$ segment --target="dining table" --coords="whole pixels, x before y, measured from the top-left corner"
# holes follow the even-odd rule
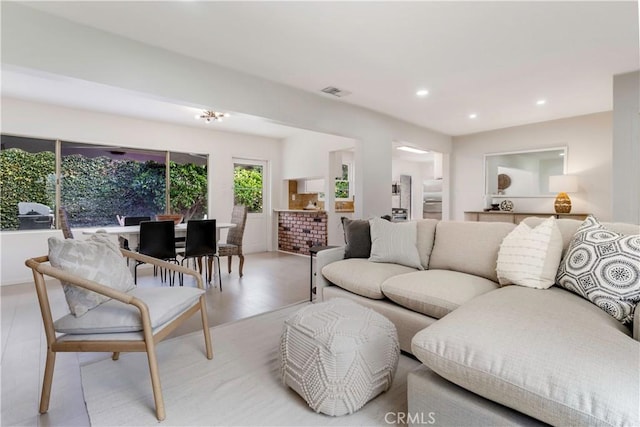
[[[129,226],[117,226],[97,227],[87,228],[83,229],[82,234],[89,235],[94,234],[98,231],[112,235],[120,236],[128,240],[130,248],[138,248],[140,231],[140,225],[131,225]],[[216,241],[220,241],[220,230],[232,228],[237,225],[233,223],[223,222],[216,221]],[[187,223],[180,223],[175,226],[175,233],[176,237],[181,237],[186,236],[187,228]],[[134,274],[135,263],[130,263],[129,267]]]

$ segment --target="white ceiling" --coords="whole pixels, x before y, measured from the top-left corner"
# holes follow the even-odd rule
[[[25,2],[30,7],[155,46],[249,73],[323,96],[318,90],[330,85],[353,92],[339,101],[366,107],[449,135],[459,135],[612,109],[612,75],[640,69],[637,2],[425,2],[212,2],[190,1],[152,2],[46,2]],[[61,103],[127,115],[142,111],[160,121],[180,110],[204,107],[177,105],[167,101],[144,98],[137,94],[70,80],[57,82],[65,88],[65,102],[45,76],[26,75],[19,70],[3,70],[3,95]],[[247,121],[265,128],[248,132],[280,138],[295,131],[235,113],[224,126],[234,127],[234,115],[239,128],[248,131]],[[414,95],[418,88],[429,89],[429,96],[420,99]],[[96,90],[100,97],[87,96],[88,90]],[[100,105],[89,106],[89,99],[98,99]],[[548,101],[542,107],[535,104],[540,98]],[[39,84],[50,87],[48,94]]]

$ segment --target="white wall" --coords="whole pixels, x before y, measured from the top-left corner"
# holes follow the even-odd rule
[[[325,183],[325,208],[328,216],[327,221],[328,245],[338,245],[344,242],[343,232],[340,218],[345,215],[335,213],[334,197],[330,190],[334,181],[330,172],[330,152],[349,149],[355,147],[356,141],[352,139],[327,134],[306,132],[307,133],[285,138],[282,142],[282,179],[317,178],[323,178]],[[288,208],[287,193],[284,192],[280,208]]]
[[[40,231],[32,230],[27,231],[7,231],[0,233],[0,286],[8,285],[33,281],[33,276],[30,270],[24,264],[27,259],[48,254],[48,248],[47,239],[50,237],[56,237],[63,238],[62,230],[44,230]]]
[[[329,152],[353,148],[356,145],[353,139],[326,134],[313,132],[306,132],[302,134],[297,134],[282,140],[282,179],[316,178],[324,178],[325,180],[329,178]]]
[[[640,160],[640,70],[632,73],[614,76],[613,85],[614,101],[613,124],[613,161],[616,166],[613,171],[612,191],[613,219],[616,221],[640,224],[640,168],[638,164]]]
[[[2,133],[52,139],[101,144],[113,144],[129,147],[209,154],[209,189],[208,206],[210,217],[226,222],[230,221],[233,202],[233,158],[244,158],[266,160],[270,166],[268,188],[274,200],[281,200],[281,142],[274,139],[143,120],[54,106],[7,98],[2,98]],[[256,228],[248,224],[245,232],[244,251],[249,253],[263,247],[266,240],[268,249],[273,247],[270,217],[273,211],[269,205],[265,210],[267,216],[264,227]],[[11,250],[12,241],[3,237],[1,242],[3,265],[16,266],[24,273],[29,273],[22,266],[24,259],[15,258],[20,255]],[[0,284],[16,283],[12,274],[3,268]],[[25,282],[29,280],[29,274],[22,274]]]
[[[570,195],[572,202],[572,212],[581,213],[592,213],[605,222],[612,220],[611,197],[612,167],[612,112],[600,113],[521,126],[457,137],[453,138],[453,152],[451,156],[451,183],[452,193],[451,218],[459,220],[464,219],[464,211],[482,210],[484,206],[484,154],[493,153],[567,146],[567,173],[578,175],[580,192]],[[515,210],[523,212],[554,212],[554,197],[540,198],[524,198],[508,197],[514,202]]]
[[[357,140],[356,148],[357,180],[360,215],[374,215],[386,213],[390,210],[390,199],[377,197],[382,191],[386,191],[391,180],[391,145],[394,140],[422,143],[437,151],[448,153],[451,149],[451,137],[373,111],[279,84],[130,40],[46,14],[13,2],[3,3],[2,14],[2,64],[67,76],[144,93],[164,99],[178,101],[188,105],[212,106],[225,111],[245,113],[302,129],[343,136]]]

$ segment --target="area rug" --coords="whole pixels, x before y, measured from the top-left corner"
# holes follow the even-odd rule
[[[156,348],[167,417],[160,425],[171,426],[319,426],[387,425],[385,419],[394,420],[397,413],[407,413],[406,384],[408,372],[419,366],[419,362],[405,355],[401,355],[398,368],[391,389],[368,403],[356,413],[340,417],[332,417],[313,412],[300,396],[283,384],[280,377],[279,342],[285,319],[306,304],[297,304],[279,310],[211,328],[214,351],[214,360],[206,360],[202,332],[196,332],[165,341]],[[81,366],[82,385],[91,426],[131,426],[158,425],[155,414],[146,353],[123,353],[119,361],[105,360]]]

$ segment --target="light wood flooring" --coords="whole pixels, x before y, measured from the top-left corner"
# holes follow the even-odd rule
[[[50,406],[48,414],[40,415],[38,410],[46,350],[46,342],[34,287],[32,282],[18,285],[0,287],[1,329],[0,398],[0,426],[90,426],[84,401],[80,375],[80,365],[109,357],[109,353],[57,353]],[[239,278],[237,271],[237,257],[234,257],[233,271],[229,275],[226,270],[226,259],[222,259],[222,293],[215,281],[207,291],[207,308],[210,326],[217,325],[269,311],[304,300],[309,299],[309,258],[277,252],[246,255],[243,278]],[[49,288],[54,320],[67,312],[62,288],[57,284]],[[152,275],[152,269],[148,268],[139,271],[139,286],[160,286],[160,279]],[[174,336],[185,334],[200,329],[200,316],[196,315],[174,332]],[[194,286],[193,282],[186,281],[184,286]],[[214,354],[216,347],[225,343],[214,342]]]

